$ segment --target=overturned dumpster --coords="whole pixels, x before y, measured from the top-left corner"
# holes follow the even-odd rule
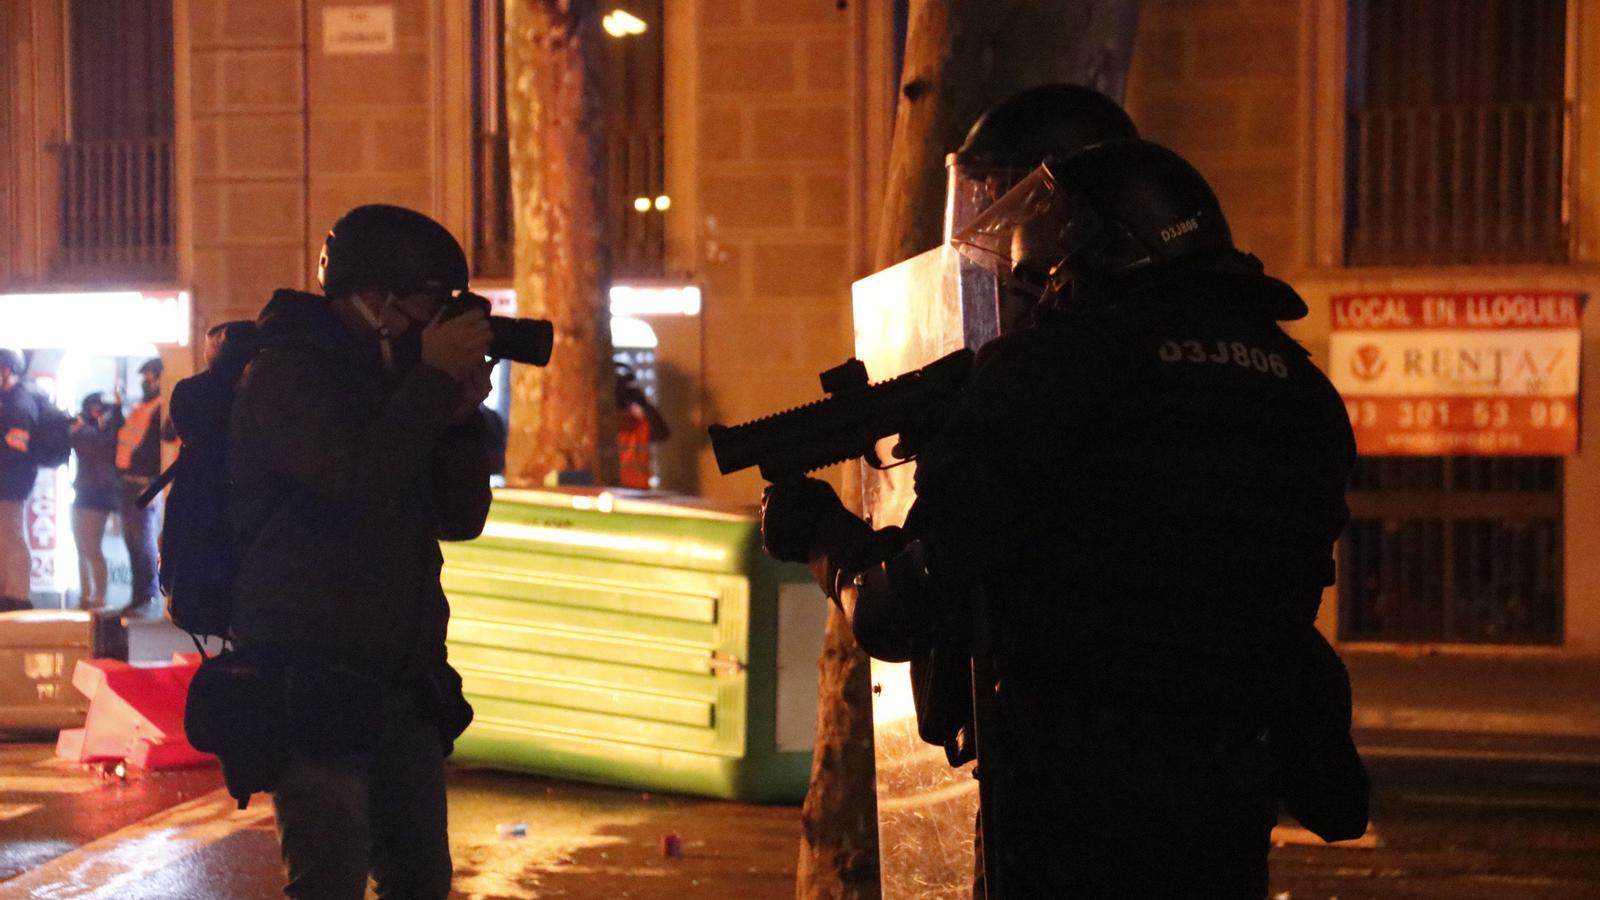
[[[448,651],[477,717],[456,744],[455,761],[640,788],[762,802],[799,801],[809,776],[816,703],[816,671],[828,604],[804,567],[778,563],[763,555],[754,515],[746,508],[687,498],[592,490],[498,491],[483,536],[468,543],[446,544],[443,582],[452,606]]]

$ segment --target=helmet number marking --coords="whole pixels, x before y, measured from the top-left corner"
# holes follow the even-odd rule
[[[1284,379],[1290,377],[1283,355],[1237,341],[1218,340],[1210,347],[1195,339],[1163,341],[1158,348],[1158,355],[1163,363],[1177,363],[1184,362],[1198,364],[1231,365]]]

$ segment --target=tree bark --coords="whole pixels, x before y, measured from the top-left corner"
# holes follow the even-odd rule
[[[548,367],[513,366],[511,384],[512,414],[508,432],[507,479],[512,486],[538,486],[552,472],[588,470],[599,484],[616,482],[614,378],[608,307],[609,257],[604,230],[606,148],[604,123],[601,7],[593,0],[505,0],[505,47],[515,239],[515,280],[519,315],[552,320],[555,331],[554,349]]]
[[[968,130],[986,108],[1023,89],[1052,82],[1083,83],[1119,100],[1123,93],[1137,19],[1138,0],[911,0],[902,77],[876,263],[881,270],[941,243],[946,187],[945,156],[958,147]],[[811,785],[803,807],[803,833],[795,894],[801,898],[874,898],[880,896],[868,658],[855,645],[843,616],[835,609],[830,616],[820,668],[820,701]]]
[[[940,244],[946,184],[945,155],[958,148],[968,129],[989,106],[1023,89],[1052,82],[1083,83],[1119,101],[1123,93],[1137,19],[1139,0],[912,0],[887,187],[876,256],[878,268],[887,267]]]

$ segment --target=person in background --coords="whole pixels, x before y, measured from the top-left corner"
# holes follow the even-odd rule
[[[638,489],[649,489],[651,476],[650,444],[665,441],[670,435],[670,429],[660,412],[651,402],[638,382],[636,373],[631,366],[619,363],[617,367],[616,393],[620,486]]]
[[[124,612],[137,613],[149,608],[156,595],[157,526],[155,505],[139,508],[137,499],[161,470],[162,411],[161,396],[162,360],[153,357],[140,366],[142,398],[117,431],[115,467],[120,479],[119,511],[132,572],[132,595]],[[116,402],[120,409],[120,395]]]
[[[26,366],[20,354],[8,349],[0,349],[0,612],[32,608],[29,598],[31,570],[30,555],[25,529],[25,505],[36,479],[37,467],[28,453],[31,434],[37,423],[38,411],[33,397],[22,383]]]
[[[79,606],[85,610],[104,607],[108,581],[108,566],[101,545],[108,516],[119,508],[120,482],[115,464],[118,431],[124,421],[120,406],[108,405],[102,395],[96,392],[83,397],[79,416],[73,422],[70,429],[72,447],[77,459],[72,520],[73,534],[79,562],[80,589]]]

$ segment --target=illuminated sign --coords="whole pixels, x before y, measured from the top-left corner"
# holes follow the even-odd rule
[[[1352,294],[1332,297],[1329,375],[1345,400],[1361,453],[1372,455],[1563,455],[1577,453],[1581,299],[1576,294],[1547,292],[1500,292],[1481,294],[1456,293]]]
[[[693,285],[668,285],[618,284],[610,288],[609,296],[612,315],[625,316],[679,315],[690,316],[700,315],[702,299],[700,287]]]
[[[702,291],[697,285],[678,283],[617,283],[609,288],[610,312],[616,317],[640,317],[674,315],[681,316],[698,316],[702,308]],[[493,315],[516,316],[516,291],[511,288],[474,288],[475,292],[491,301]]]
[[[113,352],[121,348],[150,344],[188,345],[191,331],[191,303],[187,291],[115,291],[67,293],[0,294],[0,321],[5,323],[4,339],[7,346],[34,349],[48,348],[99,349]]]

